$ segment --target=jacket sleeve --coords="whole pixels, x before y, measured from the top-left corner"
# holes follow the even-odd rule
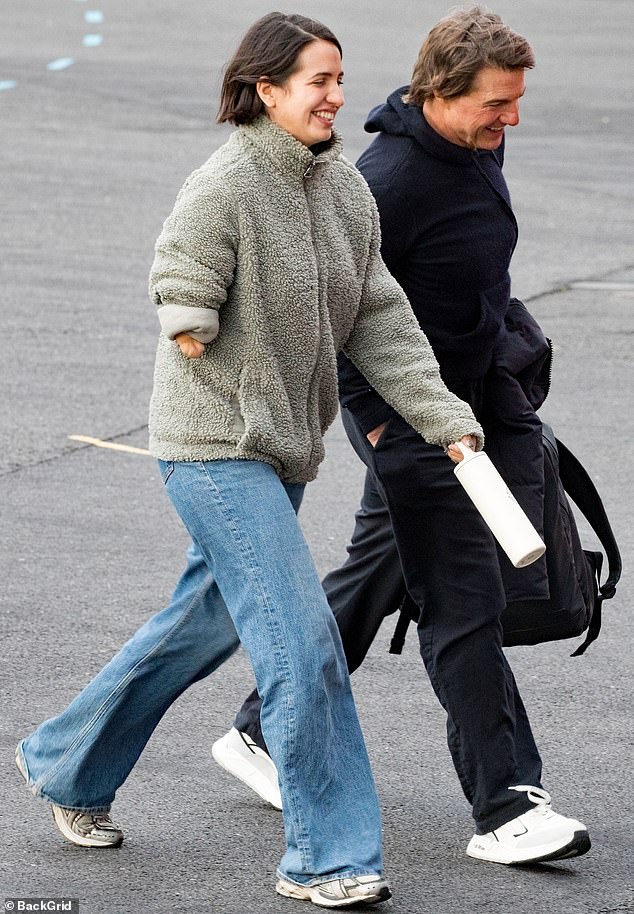
[[[409,202],[400,192],[391,185],[379,184],[370,177],[370,188],[378,209],[381,229],[381,256],[391,275],[397,275],[398,268],[407,257],[412,244],[417,235],[416,219]],[[350,361],[344,356],[340,356],[338,362],[339,388],[341,405],[353,414],[362,431],[366,434],[389,419],[393,413],[392,409]]]
[[[380,256],[380,231],[377,208],[372,206],[373,227],[360,306],[354,326],[343,348],[345,353],[379,394],[429,443],[445,446],[467,434],[476,434],[479,449],[484,444],[483,432],[469,406],[449,391],[441,379],[437,362],[425,335],[419,326],[404,292],[388,271]]]
[[[232,282],[237,258],[238,236],[235,206],[226,188],[212,181],[201,168],[188,178],[178,195],[173,210],[165,222],[155,246],[155,254],[149,277],[149,292],[151,300],[157,305],[159,318],[163,332],[172,340],[180,332],[185,332],[204,343],[211,342],[219,332],[219,310],[227,297],[227,291]]]

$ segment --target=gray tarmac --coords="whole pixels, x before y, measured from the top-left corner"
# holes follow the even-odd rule
[[[96,447],[69,437],[79,435],[144,449],[157,323],[145,291],[153,244],[183,180],[229,133],[213,124],[221,68],[249,23],[272,7],[256,0],[225,2],[2,0],[0,37],[0,317],[0,531],[2,539],[3,712],[0,724],[1,817],[0,898],[78,898],[82,914],[168,914],[286,914],[299,904],[274,895],[273,874],[283,848],[281,818],[214,765],[211,743],[225,732],[253,676],[241,651],[217,675],[195,686],[169,711],[118,797],[113,813],[126,829],[126,843],[117,851],[85,851],[63,842],[46,809],[24,790],[13,767],[13,746],[35,725],[60,710],[149,615],[164,605],[182,567],[186,538],[147,455]],[[604,497],[627,566],[615,600],[605,606],[604,633],[583,658],[571,659],[572,641],[509,651],[544,759],[546,783],[557,809],[583,819],[592,831],[593,849],[584,859],[515,870],[472,861],[464,855],[472,824],[444,743],[444,721],[410,637],[400,659],[386,654],[392,626],[386,625],[353,682],[384,812],[386,867],[396,895],[383,909],[398,914],[461,914],[465,912],[596,914],[634,912],[632,768],[632,522],[631,450],[634,420],[631,346],[634,293],[631,42],[634,8],[631,0],[503,0],[493,6],[534,44],[539,66],[528,77],[520,127],[508,133],[506,170],[522,233],[513,266],[514,292],[528,303],[557,347],[552,392],[542,414],[583,459]],[[407,81],[422,35],[448,8],[440,1],[351,4],[317,0],[293,8],[328,22],[344,44],[346,106],[338,120],[351,159],[367,145],[361,124],[368,109]],[[302,508],[302,522],[322,573],[343,559],[363,475],[338,422],[328,434],[326,461]]]

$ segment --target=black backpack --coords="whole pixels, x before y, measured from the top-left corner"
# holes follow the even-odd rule
[[[581,636],[587,629],[586,640],[571,655],[580,656],[598,636],[601,626],[603,601],[614,596],[622,567],[620,553],[599,493],[587,472],[577,458],[556,438],[552,429],[543,423],[544,467],[544,537],[550,598],[508,602],[502,616],[504,646],[526,645]],[[604,553],[583,549],[568,494],[595,532],[608,560],[608,575],[604,584],[600,583]],[[407,593],[400,608],[400,614],[390,648],[390,653],[400,653],[409,622],[418,619],[419,609]]]

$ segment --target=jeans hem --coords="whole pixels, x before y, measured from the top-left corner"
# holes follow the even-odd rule
[[[358,876],[377,876],[383,878],[383,871],[369,870],[366,868],[349,868],[340,872],[334,872],[326,875],[322,875],[311,877],[306,877],[306,881],[303,882],[284,873],[278,868],[276,872],[278,876],[294,884],[301,886],[307,886],[311,887],[324,884],[339,879]]]
[[[26,772],[25,783],[28,790],[36,799],[61,808],[96,815],[110,812],[111,806],[106,805],[87,807],[79,807],[62,804],[48,796],[43,792],[42,788],[38,786],[38,782],[32,780],[29,774],[29,768],[23,748],[23,741],[21,740],[16,749],[16,757],[19,756],[22,764],[22,768],[18,767],[20,774],[24,777],[23,771]]]

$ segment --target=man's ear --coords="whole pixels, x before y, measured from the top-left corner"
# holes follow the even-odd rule
[[[265,79],[262,79],[256,83],[256,90],[259,97],[263,104],[268,108],[275,107],[276,99],[275,97],[276,93],[276,87],[272,83]]]

